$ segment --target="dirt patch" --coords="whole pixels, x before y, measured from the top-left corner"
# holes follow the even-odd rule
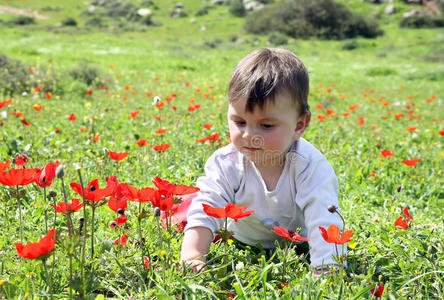
[[[37,11],[29,11],[22,9],[16,8],[9,6],[1,6],[0,4],[0,14],[5,13],[10,14],[25,15],[23,16],[35,17],[33,18],[44,20],[49,19],[49,17],[44,15],[39,14]]]

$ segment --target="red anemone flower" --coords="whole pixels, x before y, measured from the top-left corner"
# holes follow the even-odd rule
[[[12,186],[23,185],[27,185],[35,181],[35,174],[40,170],[38,169],[18,169],[12,168],[7,172],[0,173],[0,183],[5,185]]]
[[[29,126],[32,124],[30,122],[25,119],[27,118],[23,118],[21,121],[21,123],[25,125],[25,126]]]
[[[75,198],[73,198],[71,203],[66,204],[66,202],[59,202],[56,207],[54,204],[51,204],[51,206],[55,209],[55,213],[65,213],[67,212],[66,207],[67,205],[70,212],[74,212],[80,210],[84,205],[84,203],[80,203],[79,199]]]
[[[156,151],[164,151],[170,148],[171,144],[163,144],[161,145],[151,145],[152,148]]]
[[[370,291],[369,292],[376,297],[380,298],[384,292],[384,286],[380,284],[376,284],[374,288],[370,289]],[[388,292],[388,289],[386,289],[385,288],[386,292]],[[372,283],[369,283],[369,285],[372,285]]]
[[[209,124],[204,124],[202,127],[206,129],[210,129],[213,125],[213,123],[207,123]]]
[[[33,259],[44,257],[53,251],[56,239],[56,229],[50,229],[45,237],[41,238],[39,242],[31,243],[24,245],[21,243],[14,243],[17,250],[18,255],[24,258]]]
[[[392,152],[394,151],[388,150],[382,150],[381,152],[381,156],[384,157],[392,157],[394,153]]]
[[[138,110],[134,111],[135,112],[130,112],[130,116],[131,118],[135,119],[136,117],[140,112],[139,108]]]
[[[353,230],[344,231],[341,238],[340,234],[340,230],[335,224],[330,225],[326,231],[324,227],[319,226],[322,235],[326,242],[331,243],[338,244],[336,245],[341,245],[349,241],[350,241],[351,237],[353,234]]]
[[[153,181],[154,185],[160,190],[158,191],[170,193],[176,195],[185,195],[194,193],[200,190],[199,188],[185,185],[176,185],[160,178],[157,175]]]
[[[184,197],[182,197],[181,202],[177,204],[174,204],[172,208],[171,209],[172,216],[170,221],[171,223],[174,227],[176,231],[180,233],[184,231],[186,224],[187,226],[187,214],[193,198],[197,195],[195,194],[193,195],[188,195]],[[162,226],[166,228],[166,224],[167,214],[163,212],[161,214],[162,222]]]
[[[52,184],[52,180],[55,178],[56,174],[56,170],[60,163],[58,160],[55,164],[51,162],[47,164],[46,165],[43,169],[38,171],[36,175],[36,179],[35,181],[38,186],[43,187],[50,187]]]
[[[130,154],[127,152],[116,152],[110,151],[106,154],[113,160],[118,161],[122,160],[128,156]]]
[[[204,138],[200,139],[197,140],[197,142],[203,143],[207,141],[217,141],[221,146],[221,141],[219,135],[219,133],[217,132],[214,133]]]
[[[402,160],[403,163],[408,166],[414,166],[418,163],[419,159],[417,157],[416,159],[406,160]]]
[[[158,207],[163,211],[168,212],[173,208],[174,202],[174,195],[185,195],[194,193],[200,190],[198,189],[200,188],[183,185],[176,185],[169,182],[158,177],[154,177],[156,178],[152,181],[158,189],[156,190],[147,190],[146,193],[153,205],[153,206]]]
[[[116,186],[116,187],[108,202],[108,204],[109,208],[115,212],[116,212],[120,209],[126,210],[127,208],[127,202],[128,200],[132,201],[136,201],[138,200],[138,196],[139,190],[136,188],[131,186],[126,183],[121,183]]]
[[[5,163],[0,162],[0,172],[3,172],[8,169],[11,163],[8,159]]]
[[[127,240],[127,236],[128,235],[124,234],[122,236],[118,238],[114,241],[114,245],[119,245],[119,243],[122,247],[126,245]]]
[[[147,268],[148,269],[150,265],[149,262],[148,258],[145,256],[144,257],[144,264],[145,268]]]
[[[147,140],[145,139],[141,139],[135,143],[140,147],[142,147],[147,145]]]
[[[77,118],[75,114],[73,113],[68,117],[69,121],[75,121]]]
[[[231,218],[235,220],[235,222],[242,218],[247,217],[254,213],[254,211],[253,210],[249,211],[243,211],[249,207],[247,206],[239,206],[235,204],[227,203],[229,204],[226,204],[225,208],[218,208],[212,207],[206,204],[202,204],[204,212],[208,215],[220,219],[227,218]]]
[[[110,224],[111,229],[112,228],[115,228],[116,226],[120,226],[126,223],[127,221],[127,216],[124,214],[121,215],[117,218],[113,220]]]
[[[409,213],[408,208],[409,207],[405,207],[403,210],[403,215],[405,216],[400,216],[394,223],[395,227],[402,231],[402,229],[406,230],[411,226],[413,218],[411,214]]]
[[[289,231],[283,227],[273,226],[275,227],[271,230],[280,236],[290,241],[295,242],[305,241],[309,241],[310,240],[306,238],[301,236],[294,232],[290,231]]]
[[[168,129],[166,128],[162,129],[156,130],[154,132],[157,134],[165,134],[163,133],[167,132]]]
[[[117,185],[117,180],[116,176],[112,176],[107,178],[106,177],[107,185],[104,189],[99,189],[98,179],[94,179],[93,181],[89,182],[87,187],[83,189],[85,195],[85,199],[93,201],[99,201],[111,195],[114,191]],[[82,197],[82,188],[80,184],[74,182],[70,184],[71,188],[78,194]]]
[[[20,155],[22,156],[18,155],[17,155],[13,161],[14,164],[18,166],[23,166],[29,161],[29,157],[25,154]]]

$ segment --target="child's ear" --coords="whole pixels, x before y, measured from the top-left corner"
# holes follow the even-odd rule
[[[295,129],[294,140],[298,140],[302,135],[309,124],[311,119],[311,115],[312,114],[308,113],[307,114],[300,116],[297,122],[297,126]]]

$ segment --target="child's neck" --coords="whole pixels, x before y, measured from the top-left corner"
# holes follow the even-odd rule
[[[272,191],[276,189],[277,184],[279,180],[285,165],[285,164],[286,163],[281,161],[281,163],[266,165],[255,164],[257,170],[259,171],[262,178],[266,186],[268,191]]]

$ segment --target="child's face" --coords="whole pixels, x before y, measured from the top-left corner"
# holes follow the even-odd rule
[[[285,162],[285,156],[294,141],[300,138],[310,120],[310,115],[299,116],[298,110],[292,100],[288,91],[284,90],[276,95],[274,103],[267,104],[262,111],[259,107],[256,107],[253,113],[245,112],[246,99],[233,101],[229,104],[228,113],[228,121],[231,139],[235,147],[246,157],[253,162],[259,167],[267,167],[276,166]]]

